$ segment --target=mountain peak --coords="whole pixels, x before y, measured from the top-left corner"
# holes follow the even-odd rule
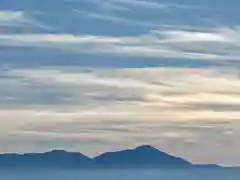
[[[139,146],[135,148],[135,150],[139,150],[150,151],[159,151],[159,150],[152,146],[148,145],[141,145],[143,146]]]
[[[59,153],[57,154],[63,153],[67,153],[67,151],[59,149],[56,149],[52,150],[46,153]]]
[[[111,165],[118,165],[145,166],[150,166],[154,165],[161,166],[181,166],[190,165],[190,163],[181,158],[175,157],[164,152],[160,151],[154,147],[147,145],[143,145],[132,149],[130,149],[114,152],[108,152],[94,158],[96,162],[100,164]]]

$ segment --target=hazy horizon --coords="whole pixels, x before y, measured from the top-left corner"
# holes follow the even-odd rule
[[[103,170],[99,171],[99,170],[92,171],[84,170],[85,171],[77,170],[73,170],[75,171],[70,170],[54,171],[34,171],[30,172],[20,171],[15,171],[15,173],[7,172],[1,172],[1,177],[8,180],[23,179],[30,179],[28,178],[37,179],[41,179],[50,180],[54,179],[63,180],[71,178],[71,180],[83,179],[86,180],[99,180],[97,179],[118,180],[123,179],[127,180],[131,180],[135,179],[142,180],[149,179],[153,180],[166,179],[173,180],[177,179],[186,180],[193,180],[191,179],[199,180],[203,179],[208,180],[216,179],[221,180],[237,180],[239,176],[239,171],[225,170],[218,171],[212,170],[197,170],[199,171],[193,170],[153,170],[128,170]]]

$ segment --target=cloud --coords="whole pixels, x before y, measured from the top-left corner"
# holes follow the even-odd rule
[[[0,151],[8,151],[12,149],[23,152],[40,151],[57,147],[71,150],[77,150],[92,155],[104,151],[120,149],[142,144],[152,144],[166,151],[186,158],[195,162],[235,162],[231,154],[236,154],[236,152],[229,153],[222,148],[227,143],[232,147],[237,149],[238,143],[234,142],[237,137],[239,113],[236,108],[240,104],[240,100],[237,93],[240,86],[239,80],[232,69],[176,68],[96,69],[73,68],[66,68],[18,69],[10,69],[1,74],[1,88],[0,95],[5,98],[11,95],[11,99],[0,100],[1,107],[0,118],[6,120],[2,125],[0,142],[8,142]],[[209,147],[204,154],[198,155],[196,149]],[[216,147],[222,149],[220,153],[215,153]],[[71,97],[67,102],[64,97]],[[94,151],[97,145],[98,152]],[[208,160],[209,156],[213,158]],[[21,143],[13,143],[17,141]]]
[[[104,14],[93,12],[89,12],[82,10],[75,9],[74,12],[78,13],[76,14],[79,15],[87,17],[85,18],[97,19],[95,20],[105,21],[109,22],[113,24],[117,24],[126,25],[132,27],[150,28],[156,28],[160,26],[156,23],[148,21],[145,21],[134,19],[124,17],[120,17],[115,15],[108,14]]]
[[[232,103],[227,104],[227,103],[199,103],[193,104],[193,103],[189,105],[183,105],[183,108],[187,108],[199,110],[205,110],[209,109],[215,112],[221,112],[223,111],[228,112],[226,111],[233,112],[239,112],[240,110],[239,104],[239,100],[235,102],[237,103],[236,104]]]
[[[24,12],[20,11],[0,11],[0,24],[1,26],[6,25],[14,25],[14,23],[22,23],[26,21],[26,14],[25,16]]]
[[[1,80],[2,87],[6,87],[1,90],[1,94],[2,98],[1,103],[3,107],[8,105],[14,107],[18,104],[24,104],[30,108],[34,103],[36,107],[59,108],[69,106],[75,110],[74,106],[83,108],[92,109],[98,113],[109,114],[111,118],[116,113],[122,118],[136,112],[140,112],[144,114],[150,114],[154,120],[158,114],[162,114],[163,118],[168,117],[170,112],[174,111],[176,115],[170,115],[179,119],[187,119],[199,114],[199,118],[205,116],[209,119],[226,118],[235,118],[239,111],[229,110],[240,103],[237,93],[240,87],[239,80],[235,74],[230,70],[222,73],[217,70],[213,74],[213,69],[208,70],[200,69],[164,68],[146,69],[105,69],[100,70],[94,69],[88,71],[80,70],[76,71],[55,69],[44,70],[12,70],[8,71],[3,74],[7,78]],[[214,113],[210,113],[214,109],[219,109]],[[162,112],[158,111],[162,108]],[[12,89],[11,91],[6,89]],[[183,117],[178,116],[179,114]]]
[[[190,5],[185,4],[167,3],[161,3],[157,1],[153,1],[137,0],[131,0],[129,1],[125,0],[119,1],[121,0],[112,0],[114,1],[110,1],[110,2],[118,4],[121,4],[132,7],[133,8],[138,8],[145,9],[158,10],[175,9],[173,8],[180,9],[193,9],[200,8],[202,7]]]
[[[143,34],[139,36],[103,36],[81,35],[59,34],[35,34],[13,35],[0,35],[1,46],[10,48],[13,47],[29,47],[54,49],[76,55],[79,54],[79,56],[84,54],[99,55],[109,55],[115,57],[134,57],[157,58],[172,58],[177,60],[180,59],[193,59],[213,61],[217,64],[224,62],[231,64],[238,65],[239,53],[239,33],[237,29],[224,28],[220,28],[205,32],[198,31],[192,32],[187,30],[183,31],[169,30],[156,30],[152,31],[147,34]]]
[[[20,11],[21,10],[16,11],[10,10],[0,10],[0,26],[1,28],[0,33],[3,34],[7,33],[11,34],[25,33],[31,33],[40,32],[43,30],[51,30],[51,28],[43,23],[38,22],[32,15],[30,12]]]

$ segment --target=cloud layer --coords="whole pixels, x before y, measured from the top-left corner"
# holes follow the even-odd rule
[[[208,1],[195,2],[191,1],[161,0],[108,0],[83,0],[35,1],[21,0],[17,1],[9,0],[0,3],[0,118],[2,122],[0,129],[0,152],[10,152],[43,151],[53,148],[62,148],[80,151],[93,155],[108,150],[115,150],[142,144],[152,144],[168,152],[185,157],[194,162],[205,163],[236,164],[240,162],[240,158],[238,154],[240,145],[236,139],[239,135],[240,99],[240,83],[239,79],[240,55],[240,37],[238,12],[239,2],[235,0],[230,2]]]
[[[19,142],[27,143],[29,148],[19,145],[20,151],[35,150],[42,150],[56,146],[59,148],[80,149],[85,152],[92,155],[97,153],[93,147],[99,147],[100,152],[109,149],[116,149],[133,145],[150,143],[171,152],[179,154],[196,162],[203,162],[203,159],[210,163],[206,156],[217,162],[225,161],[229,163],[234,160],[232,156],[234,152],[222,151],[218,153],[214,152],[218,147],[224,148],[227,142],[235,149],[240,145],[237,141],[237,132],[239,125],[240,99],[238,90],[240,86],[239,80],[233,72],[223,72],[216,69],[190,68],[150,68],[138,69],[63,69],[59,70],[53,69],[17,69],[3,73],[1,83],[8,91],[1,90],[1,119],[8,118],[4,125],[8,127],[1,130],[2,141],[8,139],[10,144],[0,151],[9,151],[12,143],[20,138]],[[205,154],[199,155],[195,149],[209,147]],[[35,140],[40,143],[35,147],[31,145]],[[181,144],[177,147],[173,144],[177,141]],[[209,142],[203,140],[208,134]],[[217,128],[221,129],[220,135]],[[123,140],[127,137],[128,141]]]

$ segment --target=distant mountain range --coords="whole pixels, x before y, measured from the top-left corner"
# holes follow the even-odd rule
[[[178,168],[201,167],[221,167],[216,165],[195,165],[181,158],[170,155],[155,148],[150,146],[145,145],[133,149],[129,149],[115,152],[110,152],[104,153],[96,157],[92,158],[88,157],[83,154],[74,152],[69,152],[62,150],[54,150],[49,152],[41,153],[16,154],[4,154],[0,155],[0,168],[139,168],[154,168],[152,167],[161,168],[165,168],[171,167]]]

